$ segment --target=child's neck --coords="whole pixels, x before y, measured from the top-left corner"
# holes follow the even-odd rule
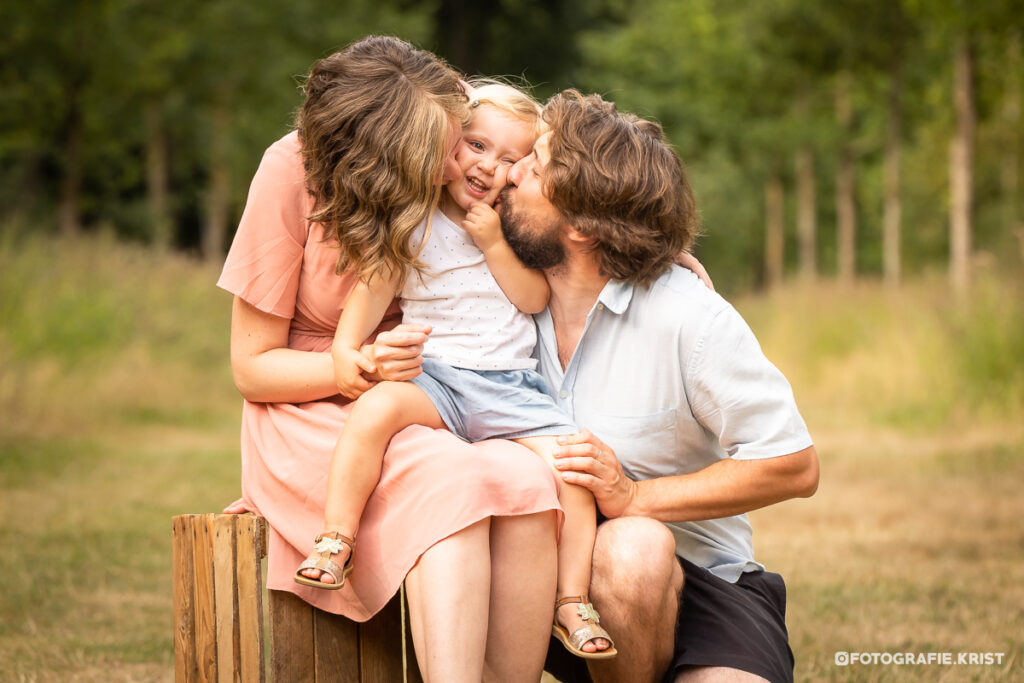
[[[443,188],[439,203],[439,207],[442,213],[457,226],[460,226],[465,219],[467,212],[454,201],[446,188]]]

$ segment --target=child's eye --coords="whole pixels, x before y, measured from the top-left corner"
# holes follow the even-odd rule
[[[501,163],[510,166],[515,164],[517,160],[506,158],[501,160]]]
[[[472,148],[478,151],[483,151],[484,147],[483,144],[477,141],[470,141],[469,144]]]

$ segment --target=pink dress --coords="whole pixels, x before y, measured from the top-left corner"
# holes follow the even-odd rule
[[[293,592],[315,606],[363,622],[387,604],[421,554],[438,541],[488,516],[511,516],[558,509],[555,478],[548,465],[524,447],[505,441],[489,441],[471,445],[448,433],[414,425],[394,437],[385,458],[380,483],[367,504],[359,530],[353,572],[342,591],[328,591],[297,585],[291,578],[322,528],[327,474],[333,450],[351,408],[341,396],[302,404],[244,402],[241,433],[242,497],[247,508],[269,520],[268,588]],[[218,285],[264,312],[291,319],[289,348],[310,351],[329,351],[342,307],[356,281],[352,275],[335,275],[336,248],[323,240],[323,226],[306,221],[314,200],[305,190],[299,140],[294,131],[270,146],[251,184],[247,204]],[[396,325],[401,315],[395,304],[381,328]]]

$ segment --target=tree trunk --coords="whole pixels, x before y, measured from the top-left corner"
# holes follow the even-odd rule
[[[960,36],[954,48],[954,104],[956,119],[956,130],[950,146],[950,179],[951,201],[950,226],[950,277],[954,290],[963,291],[969,286],[972,227],[974,135],[975,125],[975,115],[973,85],[973,69],[971,47],[967,36]]]
[[[83,115],[80,99],[81,88],[76,84],[70,84],[66,91],[66,100],[68,108],[64,123],[64,143],[65,147],[58,204],[58,220],[60,233],[65,236],[73,236],[81,233],[80,203],[82,179],[83,149]]]
[[[173,228],[168,209],[168,168],[166,136],[160,102],[156,99],[151,99],[145,103],[146,149],[146,170],[147,204],[151,226],[153,243],[160,248],[169,248],[173,242]]]
[[[218,104],[212,115],[212,137],[210,153],[210,170],[206,217],[201,243],[201,252],[204,260],[216,260],[222,257],[225,249],[230,207],[230,116],[228,108]]]
[[[778,174],[772,174],[767,180],[765,186],[765,216],[766,224],[765,263],[765,286],[769,289],[773,288],[780,284],[782,279],[784,263],[784,190],[782,180]]]
[[[439,43],[438,52],[462,72],[470,76],[484,73],[483,65],[490,40],[488,28],[492,22],[492,14],[501,6],[478,2],[468,2],[464,0],[441,0],[435,15],[435,28]]]
[[[1004,219],[1006,227],[1011,233],[1021,229],[1020,220],[1019,194],[1020,190],[1019,178],[1022,89],[1020,77],[1021,69],[1021,35],[1015,32],[1008,41],[1005,75],[1005,92],[1002,107],[1002,116],[1004,127],[1000,176],[1004,207]]]
[[[797,231],[799,244],[799,270],[802,281],[812,282],[816,279],[817,271],[816,255],[817,251],[816,240],[816,188],[813,152],[809,146],[803,146],[797,151],[796,164]]]
[[[885,282],[890,289],[898,287],[901,277],[901,189],[900,176],[902,131],[902,66],[900,58],[895,58],[891,68],[888,119],[884,163],[883,256],[883,266]]]
[[[844,71],[838,76],[836,92],[836,114],[839,131],[839,148],[837,164],[836,196],[837,228],[837,271],[840,282],[846,284],[852,283],[855,277],[856,221],[856,207],[853,154],[850,145],[852,122],[852,107],[850,99],[850,75]]]

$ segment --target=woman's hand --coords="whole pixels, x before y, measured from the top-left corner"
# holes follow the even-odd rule
[[[586,429],[576,434],[558,436],[559,446],[554,450],[555,468],[561,472],[562,478],[566,483],[579,485],[591,491],[602,514],[609,519],[620,517],[626,512],[637,495],[637,483],[625,475],[613,450]]]
[[[376,367],[376,372],[370,377],[375,380],[404,381],[412,379],[421,373],[423,347],[432,328],[428,325],[403,323],[390,330],[378,334],[373,344],[365,346],[363,350],[365,355],[370,358]]]
[[[677,259],[677,263],[683,267],[688,269],[695,273],[706,286],[713,291],[715,291],[713,283],[708,273],[701,263],[691,253],[683,251]]]

